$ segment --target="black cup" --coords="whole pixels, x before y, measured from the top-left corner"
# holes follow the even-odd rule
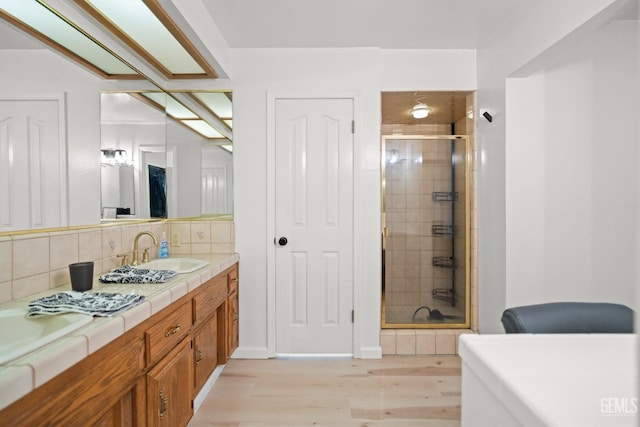
[[[72,288],[72,290],[77,291],[83,292],[92,289],[93,278],[94,262],[80,262],[78,263],[73,263],[69,265],[69,269]]]

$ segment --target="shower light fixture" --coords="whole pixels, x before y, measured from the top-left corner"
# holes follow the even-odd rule
[[[399,150],[395,149],[392,149],[388,151],[388,161],[390,164],[394,164],[398,162],[399,158]]]
[[[420,119],[428,117],[428,116],[431,111],[431,109],[426,104],[422,103],[419,103],[415,105],[411,111],[412,116],[416,119]]]

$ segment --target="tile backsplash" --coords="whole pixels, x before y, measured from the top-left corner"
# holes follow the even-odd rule
[[[192,254],[235,253],[234,223],[230,221],[218,221],[196,220],[193,221],[165,221],[117,225],[103,225],[94,227],[31,233],[0,236],[0,303],[7,302],[70,283],[68,265],[73,262],[90,261],[95,262],[94,275],[102,274],[120,265],[124,254],[131,262],[135,236],[141,231],[150,231],[156,236],[159,244],[164,232],[169,243],[170,256],[184,256]],[[144,249],[150,249],[150,259],[158,258],[158,247],[149,236],[142,236],[139,241],[140,258]]]

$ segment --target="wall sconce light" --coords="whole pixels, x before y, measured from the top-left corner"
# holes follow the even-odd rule
[[[412,116],[416,119],[420,119],[428,117],[428,116],[431,111],[431,109],[426,104],[422,103],[419,103],[415,105],[411,111]]]
[[[131,163],[128,157],[126,150],[122,149],[101,149],[101,165],[116,166],[128,165]]]

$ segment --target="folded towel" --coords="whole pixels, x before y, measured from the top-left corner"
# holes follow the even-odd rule
[[[104,283],[162,283],[174,278],[177,274],[177,272],[170,270],[158,270],[135,268],[128,265],[126,266],[118,267],[111,272],[100,276],[99,280]]]
[[[111,316],[133,307],[143,301],[145,297],[143,295],[110,293],[99,292],[95,293],[86,292],[66,291],[32,301],[28,305],[27,317],[32,317],[38,315],[50,315],[62,313],[73,312],[88,314],[95,316]]]

